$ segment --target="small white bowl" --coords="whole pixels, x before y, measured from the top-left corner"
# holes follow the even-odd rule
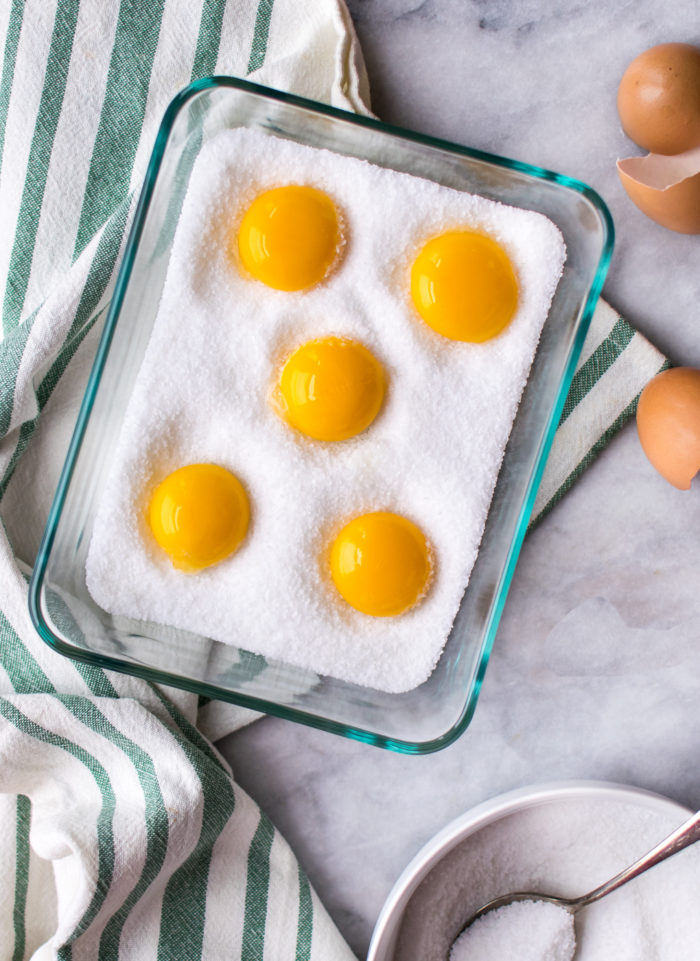
[[[601,851],[599,871],[613,870],[591,882],[590,871],[573,872],[577,875],[540,879],[553,892],[573,896],[586,892],[633,861],[669,833],[689,815],[689,809],[663,796],[629,786],[593,781],[564,781],[517,789],[478,805],[450,823],[422,848],[399,877],[381,911],[371,939],[367,961],[438,961],[447,961],[450,946],[472,911],[492,897],[509,892],[498,888],[498,878],[491,878],[484,884],[455,881],[455,865],[468,864],[469,853],[480,846],[482,861],[490,835],[480,834],[505,818],[544,806],[549,806],[562,836],[562,824],[566,824],[567,808],[574,813],[577,801],[595,805],[595,817],[605,824],[608,835],[619,825],[621,837],[615,839],[614,851]],[[537,836],[527,851],[515,851],[512,862],[523,862],[524,880],[529,870],[533,877],[538,874],[538,842],[548,846],[547,838]],[[573,831],[564,838],[569,857],[577,844],[590,850],[591,835]],[[692,848],[653,870],[647,878],[670,867],[677,858],[700,857]],[[639,823],[634,838],[629,834],[630,812]],[[644,885],[646,877],[633,882],[634,886]],[[611,895],[610,899],[621,897],[621,892]],[[700,890],[700,873],[698,869],[698,894]]]

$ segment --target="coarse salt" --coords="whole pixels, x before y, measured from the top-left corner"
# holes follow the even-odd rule
[[[449,956],[449,961],[572,961],[576,947],[573,915],[564,908],[550,902],[525,900],[512,903],[487,913],[471,924],[455,942]]]
[[[473,566],[502,456],[565,255],[560,231],[543,216],[492,202],[401,173],[249,130],[219,133],[197,158],[174,240],[163,295],[97,515],[87,561],[87,584],[92,595],[105,610],[194,632],[318,673],[391,692],[410,690],[428,678],[443,648]],[[426,240],[445,230],[467,227],[485,231],[504,247],[516,270],[520,287],[518,312],[503,334],[480,345],[442,339],[415,315],[408,291],[410,264]],[[244,210],[260,191],[288,183],[311,184],[331,196],[341,212],[346,240],[340,263],[325,282],[303,293],[275,291],[244,275],[226,250]],[[282,361],[299,343],[329,335],[354,338],[370,349],[388,372],[389,387],[384,407],[371,427],[358,437],[334,444],[315,443],[292,430],[274,411],[269,398]],[[373,618],[355,611],[340,598],[328,574],[328,549],[334,535],[352,516],[378,509],[396,511],[417,523],[431,543],[436,563],[429,594],[409,612],[394,618]],[[231,470],[245,485],[251,504],[251,526],[244,545],[226,561],[192,575],[176,570],[155,544],[144,517],[153,486],[177,467],[196,462],[215,462]]]
[[[588,798],[550,798],[509,814],[482,826],[445,854],[419,884],[404,910],[392,961],[447,961],[466,920],[486,902],[514,891],[530,891],[575,898],[589,892],[645,854],[684,820],[683,811],[613,798],[591,791]],[[576,961],[687,961],[697,958],[700,938],[700,846],[694,845],[668,859],[618,890],[577,912],[575,921]],[[520,955],[502,953],[500,961],[513,957],[525,960],[530,932],[545,929],[544,908],[523,902],[511,906],[523,914],[503,915],[505,936],[522,921]],[[458,961],[482,961],[481,956],[465,952]],[[495,939],[499,931],[486,932]]]

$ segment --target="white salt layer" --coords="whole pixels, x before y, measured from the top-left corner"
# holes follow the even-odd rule
[[[513,812],[481,827],[444,855],[420,883],[405,908],[392,961],[446,961],[464,923],[484,903],[509,891],[546,891],[574,898],[592,890],[646,853],[688,816],[673,804],[621,799],[592,791],[584,798],[554,797]],[[695,961],[699,956],[700,931],[700,845],[693,845],[576,914],[576,961]],[[528,913],[526,938],[522,934],[520,961],[527,957],[527,936],[538,921]],[[464,954],[464,961],[478,961],[478,956]]]
[[[198,156],[175,236],[162,299],[97,516],[87,562],[87,585],[96,602],[113,613],[175,626],[316,672],[390,692],[409,690],[428,678],[443,648],[473,566],[506,442],[564,259],[564,244],[556,227],[541,215],[500,205],[414,177],[247,129],[220,133]],[[467,227],[485,231],[504,247],[516,269],[520,293],[517,314],[502,335],[481,345],[464,344],[442,338],[419,319],[410,301],[408,278],[412,261],[427,240],[445,230]],[[305,292],[277,292],[244,275],[226,250],[246,207],[261,191],[288,183],[311,184],[331,196],[342,214],[346,242],[339,265],[325,282]],[[389,385],[383,411],[367,431],[354,439],[333,444],[313,442],[293,431],[273,410],[269,397],[283,359],[302,342],[329,335],[358,339],[375,354],[387,372]],[[329,577],[328,549],[333,536],[352,516],[379,509],[395,511],[417,522],[431,543],[436,561],[433,582],[425,600],[401,617],[375,619],[355,611],[340,598]],[[157,547],[144,519],[153,487],[172,470],[192,462],[215,462],[233,471],[247,488],[253,519],[245,544],[228,560],[193,575],[177,571]]]
[[[564,908],[550,902],[533,900],[514,902],[487,913],[471,924],[455,942],[448,961],[572,961],[576,947],[573,915]]]

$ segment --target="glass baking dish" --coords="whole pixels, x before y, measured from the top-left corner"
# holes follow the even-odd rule
[[[242,705],[396,751],[424,754],[446,746],[465,730],[473,714],[501,614],[544,464],[613,248],[613,226],[606,206],[594,191],[578,181],[528,165],[448,143],[232,78],[218,77],[197,81],[175,97],[161,124],[105,326],[28,591],[31,614],[40,636],[58,651],[76,659]],[[95,604],[85,585],[85,565],[95,514],[127,404],[156,317],[176,226],[195,158],[204,144],[223,129],[254,127],[270,135],[348,155],[511,205],[541,212],[558,226],[567,246],[567,261],[546,322],[502,464],[476,564],[440,660],[429,679],[407,694],[389,694],[308,672],[210,639],[159,624],[112,615]]]

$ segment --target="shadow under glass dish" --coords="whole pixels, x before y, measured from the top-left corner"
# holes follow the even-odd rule
[[[446,746],[466,728],[473,714],[498,623],[532,507],[539,480],[612,251],[612,223],[605,205],[590,187],[560,175],[423,136],[231,78],[210,78],[195,82],[176,97],[166,113],[158,135],[101,341],[30,584],[30,612],[41,637],[61,653],[88,662],[307,724],[396,751],[422,754]],[[503,460],[478,557],[442,655],[430,679],[404,694],[389,694],[319,675],[178,629],[110,614],[95,604],[85,584],[85,564],[96,512],[129,400],[154,323],[165,280],[173,238],[196,156],[205,144],[224,129],[255,128],[272,138],[282,138],[362,159],[493,200],[542,213],[557,225],[567,246],[567,261],[553,300]]]

